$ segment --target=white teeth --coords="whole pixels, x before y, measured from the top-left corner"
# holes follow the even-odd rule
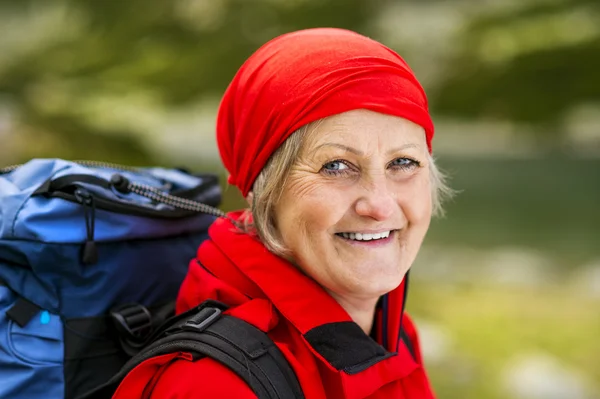
[[[365,241],[376,240],[386,238],[388,238],[391,232],[392,231],[388,231],[384,232],[371,234],[369,233],[341,233],[341,236],[347,239],[361,241]]]

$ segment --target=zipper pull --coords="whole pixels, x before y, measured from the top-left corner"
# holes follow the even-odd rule
[[[86,228],[87,237],[82,250],[81,257],[82,264],[91,265],[98,263],[98,252],[96,244],[94,240],[95,226],[95,203],[94,198],[89,191],[80,188],[75,191],[74,196],[83,205]]]

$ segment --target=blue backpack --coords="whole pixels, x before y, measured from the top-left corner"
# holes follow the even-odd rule
[[[108,381],[135,352],[135,345],[144,346],[143,338],[155,326],[172,313],[174,301],[189,264],[199,245],[207,236],[208,227],[220,212],[213,207],[219,204],[222,195],[215,175],[192,175],[180,170],[156,168],[131,169],[101,163],[76,163],[55,159],[38,159],[21,166],[0,169],[0,398],[74,398]]]

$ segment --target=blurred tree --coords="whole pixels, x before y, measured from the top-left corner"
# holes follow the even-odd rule
[[[528,6],[500,13],[496,10],[491,16],[475,20],[462,32],[462,48],[447,63],[448,67],[439,87],[433,89],[432,105],[438,113],[468,117],[485,117],[493,119],[507,119],[536,125],[543,128],[544,134],[551,133],[560,134],[565,132],[560,125],[568,112],[575,106],[586,103],[600,102],[600,2],[593,0],[567,0],[548,2],[533,2]]]
[[[136,93],[161,108],[181,107],[207,95],[219,95],[242,62],[260,45],[274,36],[292,30],[316,26],[336,26],[361,31],[365,22],[376,7],[376,2],[363,0],[220,0],[131,0],[127,1],[63,0],[39,0],[15,1],[0,0],[0,18],[24,21],[38,20],[31,28],[50,24],[36,46],[31,45],[28,52],[18,41],[10,53],[10,43],[0,41],[0,48],[4,47],[4,57],[0,54],[0,97],[8,98],[20,115],[19,121],[27,130],[52,132],[63,151],[57,152],[68,154],[67,146],[76,145],[75,134],[105,136],[107,153],[96,147],[96,157],[116,157],[112,149],[123,145],[123,137],[133,132],[133,126],[110,126],[110,105],[99,112],[94,106],[101,98],[116,99]],[[35,31],[27,32],[28,25],[11,27],[24,38],[35,35]],[[138,160],[144,160],[144,146],[138,146]],[[54,18],[54,25],[44,20],[44,15]],[[50,146],[47,153],[56,154],[56,147]],[[7,22],[2,29],[6,34],[11,28]],[[25,157],[34,151],[27,151]]]
[[[390,0],[132,0],[125,2],[110,0],[0,0],[0,104],[7,100],[19,116],[15,131],[46,132],[55,138],[49,142],[60,143],[61,153],[53,147],[23,153],[21,157],[68,153],[75,134],[105,138],[104,153],[98,145],[96,158],[121,158],[116,148],[125,148],[124,140],[129,140],[127,154],[137,153],[138,161],[146,162],[151,156],[139,133],[157,122],[147,115],[155,110],[165,113],[197,103],[201,98],[220,95],[238,67],[260,44],[283,32],[315,26],[338,26],[366,33],[370,23]],[[455,116],[506,119],[534,124],[546,132],[564,133],[560,125],[566,113],[578,104],[600,101],[600,9],[600,3],[594,0],[558,0],[549,2],[532,2],[500,12],[494,7],[489,16],[474,19],[466,26],[438,84],[429,89],[434,112]],[[134,115],[121,109],[141,103],[147,109]]]

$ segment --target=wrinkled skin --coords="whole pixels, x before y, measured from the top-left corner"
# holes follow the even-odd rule
[[[301,269],[329,292],[365,331],[370,331],[376,300],[382,295],[398,287],[415,258],[430,224],[432,208],[428,151],[423,128],[405,119],[366,110],[354,110],[322,119],[306,137],[297,160],[292,168],[275,209],[276,225],[293,260]],[[391,230],[390,237],[381,240],[357,241],[343,237],[341,233],[381,234]]]

